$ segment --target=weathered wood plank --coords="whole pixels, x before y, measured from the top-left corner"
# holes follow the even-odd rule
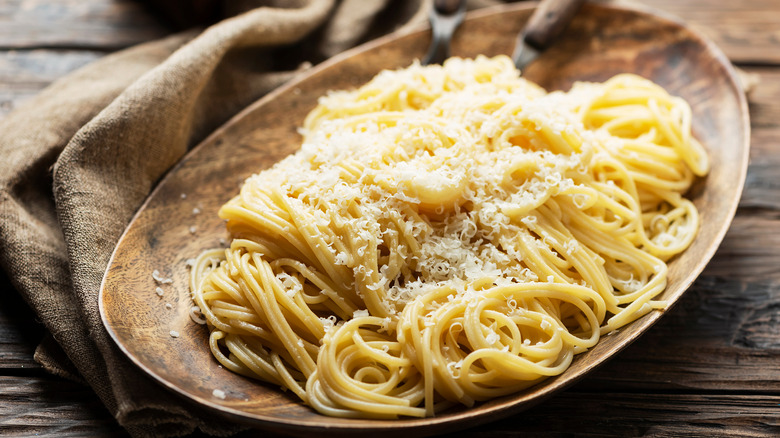
[[[109,414],[91,390],[85,386],[56,378],[47,378],[0,376],[0,436],[28,436],[39,435],[65,437],[102,436],[122,437],[128,435]]]
[[[86,46],[97,50],[14,50],[0,51],[0,118],[24,101],[34,95],[55,79],[63,76],[75,69],[102,56],[102,50],[115,48],[128,44],[116,42],[103,46],[96,40]],[[757,76],[759,80],[755,90],[750,94],[751,115],[754,132],[760,132],[761,127],[780,127],[780,72],[774,68],[746,67],[746,71]],[[135,26],[146,27],[133,21],[154,21],[145,10],[129,0],[112,3],[99,0],[91,0],[82,4],[74,0],[58,5],[65,11],[71,8],[106,12],[82,13],[80,20],[85,20],[95,23],[104,22],[99,26],[131,28]],[[12,46],[26,47],[15,43],[5,35],[9,28],[3,20],[13,19],[17,15],[28,15],[27,20],[40,13],[45,19],[38,24],[42,29],[35,30],[15,29],[14,34],[22,35],[42,32],[47,35],[58,30],[68,17],[79,14],[72,11],[59,16],[47,16],[37,6],[29,5],[32,1],[12,0],[0,0],[0,47]],[[135,43],[160,36],[168,30],[158,24],[154,34],[139,36],[130,43]],[[109,5],[120,11],[128,9],[134,12],[118,18]],[[709,14],[716,14],[715,21],[730,18],[733,14],[718,15],[711,10]],[[72,32],[81,32],[79,25],[73,25]],[[679,9],[682,14],[691,14],[695,11]],[[92,39],[87,28],[84,38]],[[113,37],[106,37],[115,41],[121,41]],[[146,15],[145,19],[133,18]],[[780,47],[775,51],[780,55]],[[738,62],[739,57],[731,57]],[[120,27],[117,22],[125,23]]]
[[[747,281],[780,282],[780,277],[780,228],[780,220],[776,211],[760,215],[758,211],[739,211],[718,251],[705,270],[704,275],[714,275]]]
[[[37,49],[35,50],[15,50],[0,52],[0,82],[3,86],[33,84],[47,84],[86,64],[106,55],[102,52],[86,50],[57,50]]]
[[[464,432],[462,436],[502,437],[523,434],[542,437],[571,435],[584,436],[777,436],[780,429],[780,397],[779,349],[780,281],[780,216],[780,184],[775,176],[780,160],[780,69],[750,67],[745,70],[759,74],[760,81],[750,97],[753,130],[752,161],[740,210],[718,254],[694,288],[646,335],[581,383],[524,414]],[[114,49],[161,36],[168,31],[131,0],[63,0],[57,3],[26,0],[0,0],[0,48],[87,48],[91,50],[25,50],[0,52],[0,117],[56,79]],[[31,356],[40,332],[21,300],[15,301],[7,293],[0,295],[0,375],[0,418],[0,435],[119,436],[125,435],[88,388],[53,377],[6,375],[37,366]],[[711,2],[707,0],[650,0],[643,2],[683,17],[719,44],[734,62],[780,64],[780,20],[776,0],[753,0],[749,2]]]
[[[678,394],[630,394],[601,391],[594,393],[567,391],[521,414],[498,422],[464,431],[455,436],[462,437],[478,436],[484,438],[528,436],[539,437],[635,437],[639,436],[670,437],[776,437],[780,428],[780,396],[700,395]]]
[[[28,338],[26,332],[29,325],[26,321],[11,321],[0,317],[0,370],[37,370],[41,368],[33,359],[36,342]]]
[[[0,372],[6,372],[10,370],[38,370],[42,367],[33,360],[34,348],[43,337],[43,326],[37,322],[35,316],[19,295],[14,291],[5,274],[0,271]]]
[[[745,188],[740,206],[750,208],[765,208],[780,211],[780,182],[777,177],[777,171],[780,167],[780,69],[764,68],[745,69],[758,78],[758,82],[753,90],[748,95],[752,130],[751,147],[751,160]]]
[[[747,67],[743,69],[748,73],[756,75],[758,81],[754,88],[749,92],[748,97],[751,119],[751,125],[756,129],[774,127],[780,126],[780,96],[780,69],[772,68],[749,68]]]
[[[747,283],[741,280],[706,276],[699,279],[694,285],[662,319],[641,338],[577,386],[578,390],[630,391],[645,392],[665,391],[708,392],[712,391],[736,393],[745,392],[780,395],[780,289],[780,283]],[[776,407],[776,415],[780,415],[780,407]]]
[[[776,64],[780,63],[780,16],[777,12],[778,5],[776,0],[725,1],[697,0],[642,0],[641,3],[683,18],[694,28],[714,41],[733,62],[742,63]]]
[[[744,70],[749,74],[757,76],[758,82],[748,95],[752,130],[751,149],[751,160],[738,212],[718,252],[705,271],[705,275],[715,275],[749,281],[780,281],[780,227],[780,183],[776,175],[780,167],[780,68],[750,67]]]
[[[139,3],[131,0],[60,0],[56,2],[28,0],[0,0],[0,47],[7,49],[54,47],[111,50],[158,38],[171,32]]]
[[[101,57],[105,54],[99,51],[77,50],[39,50],[22,50],[0,51],[0,119],[28,99],[35,95],[54,81],[83,66]]]
[[[131,0],[120,0],[109,2],[102,0],[62,0],[58,2],[42,2],[30,0],[1,0],[0,5],[0,46],[7,48],[55,47],[76,47],[109,49],[123,47],[159,37],[170,31],[140,4]],[[776,3],[772,0],[753,0],[749,2],[711,2],[707,0],[693,0],[682,2],[674,0],[638,1],[681,17],[717,43],[732,60],[739,63],[780,63],[780,14],[775,13]]]
[[[628,436],[731,436],[764,437],[775,436],[780,425],[780,396],[771,395],[643,393],[615,393],[603,388],[596,393],[580,390],[579,386],[560,394],[532,409],[504,420],[464,431],[457,436],[501,437],[522,434],[541,437],[568,436],[576,432],[577,436],[623,437]],[[112,419],[88,388],[60,379],[0,377],[0,435],[37,435],[65,437],[88,436],[127,436]],[[258,436],[258,431],[248,431],[238,437]],[[263,436],[273,436],[263,432]]]

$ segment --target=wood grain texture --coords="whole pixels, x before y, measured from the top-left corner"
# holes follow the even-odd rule
[[[51,377],[30,377],[0,376],[0,436],[25,436],[42,435],[64,437],[105,436],[123,437],[127,435],[110,416],[92,391],[86,386]]]
[[[294,433],[373,433],[387,435],[401,429],[415,434],[450,431],[465,424],[483,423],[530,407],[576,381],[629,344],[663,314],[658,311],[602,339],[596,347],[578,356],[566,372],[526,391],[464,409],[454,409],[431,418],[391,420],[342,419],[318,415],[288,395],[226,371],[209,354],[206,329],[189,320],[190,303],[186,260],[217,245],[218,239],[226,237],[222,222],[215,213],[221,204],[236,194],[240,180],[274,163],[300,146],[299,125],[320,96],[333,89],[347,89],[363,84],[382,69],[405,67],[425,52],[427,42],[419,33],[389,38],[341,56],[310,71],[306,77],[262,99],[212,135],[163,179],[122,237],[110,263],[101,292],[101,312],[108,329],[122,350],[138,365],[163,384],[194,401],[247,424]],[[669,282],[663,298],[672,303],[681,296],[715,251],[736,208],[747,165],[748,140],[747,105],[732,73],[721,54],[674,20],[655,17],[643,11],[585,5],[562,37],[525,71],[526,77],[549,89],[568,88],[574,80],[603,81],[618,73],[633,72],[647,77],[692,103],[695,132],[712,157],[712,172],[691,194],[704,220],[694,245],[670,264]],[[484,11],[466,20],[453,42],[452,54],[469,57],[510,53],[516,33],[532,10],[526,5]],[[154,269],[173,280],[162,300],[155,295]],[[216,388],[225,392],[228,398],[219,399],[212,394]],[[196,217],[190,213],[196,205],[202,211]]]
[[[778,242],[780,235],[778,231],[780,224],[777,211],[749,211],[743,208],[736,216],[718,252],[718,256],[713,259],[705,270],[705,274],[714,275],[736,279],[746,283],[758,281],[765,282],[780,282],[780,248]],[[777,188],[772,193],[777,197]],[[754,175],[749,173],[748,180]],[[759,196],[759,200],[765,199]]]
[[[90,50],[66,50],[35,49],[31,50],[20,50],[0,51],[0,118],[20,105],[26,100],[35,95],[57,79],[103,56],[105,52]]]
[[[719,1],[703,0],[654,0],[641,2],[684,18],[693,27],[709,37],[722,49],[733,62],[751,64],[780,64],[780,16],[777,12],[778,5],[776,0]]]
[[[743,70],[755,74],[758,82],[754,88],[749,93],[750,106],[753,116],[751,121],[756,130],[777,128],[780,117],[780,102],[778,99],[780,96],[780,69],[765,67],[748,67]]]
[[[144,7],[137,2],[129,0],[60,0],[55,2],[31,0],[0,0],[0,47],[7,49],[60,48],[98,49],[103,51],[114,50],[160,37],[170,32],[158,19],[148,13]]]
[[[35,314],[26,306],[21,297],[14,292],[9,280],[4,272],[0,272],[0,371],[7,373],[23,373],[28,374],[32,371],[41,369],[40,365],[33,360],[35,345],[42,339],[44,331],[42,325],[36,322]]]
[[[521,417],[515,417],[492,423],[489,429],[474,428],[455,435],[459,437],[475,436],[492,438],[525,436],[538,437],[704,437],[776,437],[780,421],[777,409],[780,396],[741,396],[710,394],[695,395],[685,394],[639,394],[613,393],[606,389],[595,392],[569,391],[525,412]]]
[[[780,2],[773,0],[726,1],[722,0],[649,0],[640,2],[678,15],[715,41],[742,68],[761,79],[749,96],[752,131],[751,163],[740,207],[723,244],[694,288],[646,335],[577,385],[525,413],[465,431],[461,436],[500,437],[523,435],[546,437],[585,436],[611,437],[642,436],[708,437],[741,436],[776,437],[779,429],[777,396],[754,393],[756,387],[777,387],[777,352],[759,346],[778,342],[770,328],[778,314],[762,297],[776,296],[780,275],[780,247],[775,240],[780,228],[780,188],[777,181],[777,163],[780,159],[780,42]],[[135,7],[130,0],[0,0],[0,116],[56,79],[89,60],[148,35],[166,33],[154,17],[122,12]],[[31,358],[40,337],[24,303],[7,297],[14,293],[11,286],[2,281],[0,300],[0,417],[0,436],[121,436],[122,430],[96,400],[89,388],[47,375]],[[273,436],[266,431],[251,431],[241,436]],[[699,319],[715,331],[696,330]],[[738,333],[750,333],[741,344],[733,341]],[[34,51],[29,49],[51,45],[51,49]],[[674,359],[662,359],[672,351],[676,352]],[[684,332],[693,326],[696,336]]]
[[[745,283],[740,280],[704,275],[694,285],[654,328],[623,352],[617,360],[609,362],[578,386],[579,390],[597,391],[601,388],[620,388],[637,392],[702,392],[735,393],[743,391],[755,394],[780,395],[780,295],[780,283]]]

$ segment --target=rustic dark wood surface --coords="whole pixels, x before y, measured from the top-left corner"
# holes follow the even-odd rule
[[[213,248],[225,234],[224,223],[216,214],[222,204],[236,192],[236,183],[298,149],[300,138],[297,130],[319,97],[334,89],[349,89],[369,81],[380,70],[407,66],[427,48],[428,30],[402,36],[392,35],[348,56],[313,68],[296,82],[249,107],[242,115],[220,128],[165,176],[123,235],[110,262],[99,300],[106,325],[117,344],[137,363],[177,392],[227,412],[235,413],[254,424],[271,422],[283,431],[289,419],[311,431],[377,432],[387,437],[400,430],[418,433],[443,432],[466,424],[487,423],[535,404],[576,380],[629,344],[662,315],[656,312],[600,340],[597,346],[577,357],[564,373],[519,393],[461,410],[451,409],[427,419],[367,420],[324,417],[271,387],[249,384],[243,377],[227,372],[210,356],[207,331],[191,321],[187,260],[204,249]],[[696,242],[670,264],[669,279],[663,298],[672,304],[699,274],[714,251],[740,198],[741,181],[747,164],[747,127],[743,92],[717,54],[701,43],[697,35],[674,23],[633,10],[586,4],[551,48],[523,72],[525,77],[550,89],[569,89],[574,80],[604,81],[617,74],[630,72],[643,75],[692,103],[695,132],[710,154],[712,170],[693,200],[703,220]],[[471,14],[458,30],[451,53],[468,57],[511,53],[517,31],[531,14],[533,4],[515,4]],[[156,297],[150,272],[161,266],[169,266],[165,274],[173,282],[165,288],[169,309]],[[223,400],[214,400],[212,393],[215,385],[231,396]],[[671,59],[684,59],[670,68]],[[202,214],[191,215],[196,204]],[[173,339],[168,332],[172,330],[181,335]]]
[[[780,436],[780,184],[777,179],[780,157],[780,0],[727,1],[723,0],[645,0],[650,5],[680,16],[715,41],[752,82],[749,98],[752,127],[751,163],[738,214],[719,251],[691,290],[646,335],[580,383],[520,415],[461,433],[493,437],[526,434],[530,436]],[[0,118],[62,75],[117,49],[164,35],[172,31],[140,5],[128,0],[0,0]],[[0,300],[0,435],[122,436],[123,432],[88,387],[45,373],[31,356],[44,331],[2,274]]]

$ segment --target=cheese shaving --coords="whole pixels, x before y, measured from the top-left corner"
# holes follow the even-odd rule
[[[696,178],[709,172],[707,153],[691,134],[691,112],[686,102],[636,75],[619,75],[602,84],[578,83],[569,91],[547,92],[521,77],[508,57],[446,60],[445,64],[384,71],[359,89],[332,92],[322,97],[303,123],[301,150],[246,180],[239,193],[219,210],[233,241],[228,248],[204,253],[192,266],[192,296],[211,330],[210,349],[224,367],[287,388],[324,415],[383,418],[432,416],[447,401],[467,405],[519,391],[566,370],[574,356],[594,346],[601,337],[664,305],[658,298],[666,285],[667,261],[691,245],[700,219],[693,203],[683,196]]]

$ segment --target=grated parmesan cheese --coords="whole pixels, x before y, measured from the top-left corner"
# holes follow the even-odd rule
[[[282,185],[290,195],[289,202],[317,203],[311,219],[320,226],[351,230],[355,234],[351,252],[338,249],[332,241],[326,242],[336,264],[352,268],[357,278],[374,278],[366,287],[372,290],[388,289],[386,296],[397,304],[407,302],[433,286],[453,281],[467,283],[485,277],[535,279],[531,272],[523,274],[515,267],[522,253],[494,240],[501,235],[520,235],[519,226],[533,227],[538,219],[530,212],[548,198],[577,186],[567,173],[586,166],[593,149],[586,137],[579,141],[579,150],[551,151],[544,136],[548,132],[576,137],[582,124],[560,104],[561,96],[547,93],[514,74],[512,69],[502,65],[507,59],[475,60],[451,59],[438,75],[428,67],[423,80],[420,66],[380,73],[367,87],[380,90],[387,84],[407,83],[430,92],[429,97],[399,94],[401,108],[383,108],[388,111],[414,111],[413,121],[394,117],[394,123],[377,123],[368,118],[351,118],[343,112],[359,91],[335,91],[319,99],[322,111],[314,111],[301,131],[305,139],[299,152],[284,159],[270,169],[251,177],[246,183],[257,186]],[[433,215],[446,215],[442,225],[407,213],[401,217],[403,227],[421,245],[406,257],[415,278],[400,285],[380,264],[376,273],[357,263],[352,254],[361,259],[384,230],[378,226],[393,211],[404,211],[409,205]],[[350,215],[330,215],[319,209],[328,204],[354,213]],[[475,72],[489,67],[493,76],[486,81]],[[528,141],[499,137],[509,130]],[[456,78],[451,90],[445,91],[444,78]],[[330,107],[339,118],[324,117]]]
[[[163,277],[159,271],[155,269],[152,273],[152,276],[154,280],[158,283],[163,284],[169,284],[174,282],[171,278],[167,278]]]
[[[191,319],[196,323],[201,325],[205,325],[207,322],[202,313],[200,307],[196,306],[191,306],[189,314]]]
[[[358,342],[361,348],[345,351],[350,363],[366,365],[370,380],[397,377],[375,350],[370,358],[362,357],[366,346],[389,354],[414,356],[441,376],[460,377],[465,357],[486,347],[560,370],[564,355],[587,350],[602,329],[613,330],[623,308],[638,316],[660,305],[654,300],[636,310],[627,301],[666,271],[660,260],[653,273],[646,272],[650,257],[634,256],[632,250],[655,247],[657,254],[667,258],[678,234],[690,233],[696,223],[674,219],[676,204],[647,181],[664,175],[650,175],[643,166],[659,170],[666,161],[636,153],[630,146],[663,137],[657,128],[625,140],[609,131],[627,130],[633,116],[599,128],[614,110],[598,99],[604,89],[582,83],[568,92],[547,92],[521,78],[509,58],[451,59],[441,65],[380,72],[369,84],[351,91],[334,91],[322,97],[299,131],[305,139],[299,151],[247,179],[240,193],[219,210],[234,240],[223,261],[212,263],[211,283],[196,292],[212,316],[241,314],[248,322],[288,319],[299,338],[264,325],[260,343],[269,347],[256,355],[264,359],[281,344],[293,358],[284,367],[304,371],[299,359],[326,360],[320,369],[352,372],[352,367],[333,365],[331,352]],[[503,354],[467,362],[469,368],[494,368],[484,374],[502,375],[485,388],[532,376],[537,371],[501,373]],[[617,81],[617,101],[635,100],[633,78],[624,91]],[[276,306],[247,306],[260,288]],[[446,391],[466,394],[459,400],[469,405],[484,397],[454,386]],[[672,155],[677,140],[653,147],[654,155]],[[426,389],[426,408],[450,395],[431,396]],[[672,163],[667,172],[691,175]],[[434,357],[417,349],[440,348]],[[342,407],[327,395],[321,403]],[[427,339],[425,344],[407,342],[410,337]],[[568,330],[583,342],[573,346]],[[614,315],[604,327],[598,319]],[[573,285],[591,287],[589,293]]]

